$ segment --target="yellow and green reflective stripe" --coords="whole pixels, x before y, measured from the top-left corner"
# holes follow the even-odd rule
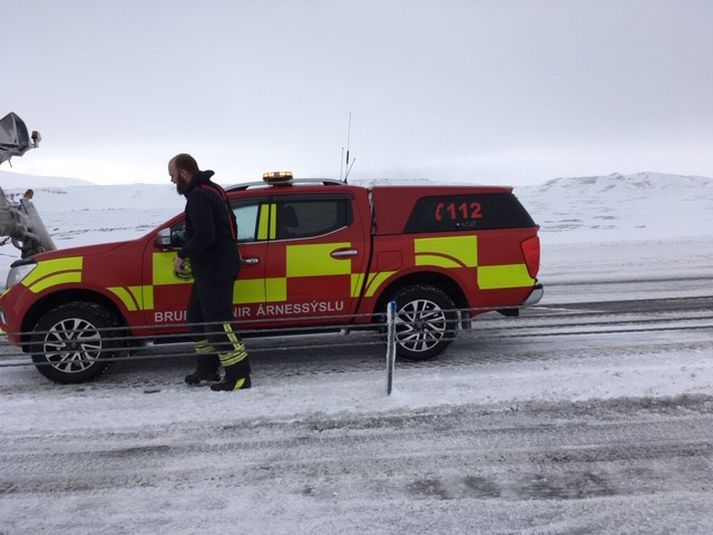
[[[417,254],[415,257],[415,264],[418,266],[434,266],[448,269],[465,267],[463,265],[454,259],[449,257],[430,254]]]
[[[224,367],[233,365],[243,360],[247,357],[247,350],[233,330],[231,325],[228,323],[223,323],[222,326],[227,337],[233,347],[233,351],[226,353],[220,353],[219,358],[222,366]]]
[[[220,362],[223,367],[226,367],[234,365],[238,363],[248,355],[244,355],[237,352],[231,352],[229,353],[225,353],[219,355]]]
[[[111,292],[119,298],[128,311],[132,312],[138,310],[150,310],[154,308],[153,297],[153,286],[131,286],[129,287],[108,287],[107,290]]]
[[[139,311],[147,308],[146,303],[144,297],[144,286],[129,286],[127,288],[133,299],[137,303]],[[151,299],[153,295],[152,286],[148,286],[151,290]],[[152,302],[150,308],[154,308]]]
[[[242,377],[244,378],[239,378],[236,382],[234,387],[233,390],[238,390],[242,389],[244,384],[245,384],[248,379],[247,377]]]
[[[234,283],[233,290],[233,303],[237,304],[263,303],[265,299],[265,279],[239,279]]]
[[[81,283],[81,272],[64,272],[48,276],[28,287],[28,289],[34,293],[39,293],[51,287],[65,284],[76,283]]]
[[[260,240],[267,240],[269,237],[274,239],[275,231],[275,223],[273,219],[271,222],[271,212],[275,216],[276,212],[273,203],[271,211],[271,205],[265,203],[260,205],[260,212],[258,222],[258,233],[257,238]]]
[[[41,261],[37,265],[20,283],[34,293],[39,293],[53,286],[71,283],[81,283],[82,277],[83,257],[79,256]]]
[[[41,261],[37,265],[22,281],[22,284],[28,287],[48,275],[60,272],[81,271],[83,264],[83,257],[80,256],[76,257],[71,257]]]
[[[277,213],[276,204],[270,204],[270,231],[269,233],[270,239],[275,239],[276,235],[276,221]]]
[[[238,341],[236,336],[232,328],[232,326],[228,323],[223,323],[222,326],[225,333],[231,343],[235,346],[235,345]],[[234,347],[234,349],[240,349],[235,347]]]
[[[482,290],[501,289],[525,287],[529,287],[534,285],[535,281],[529,274],[526,264],[508,264],[506,265],[480,266],[477,270],[477,279],[478,287]]]
[[[258,240],[266,240],[268,236],[269,224],[268,215],[265,210],[265,204],[259,206],[260,212],[258,220],[258,229],[257,236]]]
[[[129,290],[140,305],[141,309],[146,310],[154,310],[154,300],[153,285],[145,285],[143,286],[132,286],[128,287]]]
[[[364,280],[364,273],[352,273],[351,276],[351,297],[358,297],[361,295],[362,287]]]
[[[269,278],[265,279],[266,297],[266,301],[271,302],[280,302],[287,301],[287,279],[283,277],[281,278]]]
[[[365,297],[372,297],[383,283],[385,281],[394,274],[397,272],[395,271],[383,271],[385,272],[371,273],[369,274],[366,286]]]
[[[476,267],[478,263],[477,246],[477,236],[455,236],[451,237],[427,238],[418,238],[414,240],[415,265],[420,266],[429,265],[433,265],[445,268],[449,268]]]
[[[214,352],[215,350],[211,344],[209,343],[207,339],[203,339],[195,343],[195,352],[201,354]]]
[[[332,243],[301,245],[287,245],[286,250],[286,274],[288,278],[293,277],[323,276],[336,275],[351,275],[351,259],[334,259],[330,253],[336,249],[352,247],[350,242],[341,242],[339,243]]]
[[[126,288],[122,287],[108,287],[107,290],[116,295],[123,304],[126,309],[130,312],[136,311],[139,307],[136,301]]]

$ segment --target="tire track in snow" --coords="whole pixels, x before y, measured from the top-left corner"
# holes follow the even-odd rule
[[[135,431],[64,434],[43,438],[43,448],[36,448],[37,437],[30,434],[4,440],[0,460],[4,468],[0,481],[0,496],[34,493],[73,494],[96,490],[134,487],[185,488],[210,480],[217,485],[254,485],[272,488],[277,478],[286,488],[303,489],[305,481],[312,482],[312,489],[347,488],[357,495],[374,492],[374,485],[405,494],[455,497],[489,496],[564,498],[642,492],[701,491],[713,475],[713,399],[699,396],[664,401],[617,400],[600,404],[528,404],[512,410],[485,410],[481,407],[469,406],[388,416],[323,418],[311,417],[290,424],[283,421],[240,422],[216,426],[153,426]]]

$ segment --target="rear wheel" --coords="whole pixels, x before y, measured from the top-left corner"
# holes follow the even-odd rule
[[[116,329],[119,325],[117,318],[107,308],[92,302],[73,302],[56,307],[43,315],[34,327],[30,347],[33,361],[39,372],[53,381],[64,384],[85,382],[101,374],[109,365],[108,361],[124,344],[114,338],[122,336],[121,332]]]
[[[456,336],[458,320],[458,314],[455,310],[454,302],[447,293],[440,289],[429,285],[413,285],[396,291],[390,300],[396,301],[396,332],[397,356],[410,360],[425,360],[435,357],[446,349]]]

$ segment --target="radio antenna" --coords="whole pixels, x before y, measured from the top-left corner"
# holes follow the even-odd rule
[[[352,159],[352,163],[351,164],[347,170],[346,174],[344,178],[344,182],[346,185],[348,176],[356,160],[356,157]]]
[[[350,159],[350,145],[351,123],[351,119],[353,113],[349,112],[347,140],[346,158],[345,161],[346,173],[344,177],[344,183],[347,183],[348,176],[351,169],[349,161]],[[353,160],[352,165],[353,167]]]

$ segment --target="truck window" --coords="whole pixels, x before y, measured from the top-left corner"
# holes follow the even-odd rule
[[[263,210],[269,209],[265,199],[249,199],[251,200],[235,201],[231,202],[231,206],[235,214],[237,223],[238,231],[237,242],[249,242],[258,241],[258,222],[261,205]]]
[[[527,212],[514,195],[505,193],[492,193],[490,194],[451,195],[445,195],[421,198],[417,201],[406,225],[405,232],[411,233],[462,231],[507,228],[535,227],[535,223]]]
[[[351,225],[353,218],[351,206],[351,198],[347,196],[328,195],[299,198],[277,199],[276,206],[277,210],[276,225],[276,239],[286,239],[312,237],[322,235]]]
[[[180,248],[184,246],[185,242],[185,222],[182,220],[171,227],[170,232],[170,247]]]
[[[265,199],[260,199],[254,200],[252,199],[247,201],[235,201],[231,202],[231,206],[235,214],[238,228],[238,242],[248,242],[257,241],[258,216],[262,202],[265,210],[269,209]],[[171,227],[171,246],[177,248],[183,247],[185,243],[185,221],[181,220]]]
[[[234,212],[236,217],[238,231],[237,242],[245,242],[256,241],[256,237],[259,206],[255,203],[250,205],[240,206],[234,207]]]

